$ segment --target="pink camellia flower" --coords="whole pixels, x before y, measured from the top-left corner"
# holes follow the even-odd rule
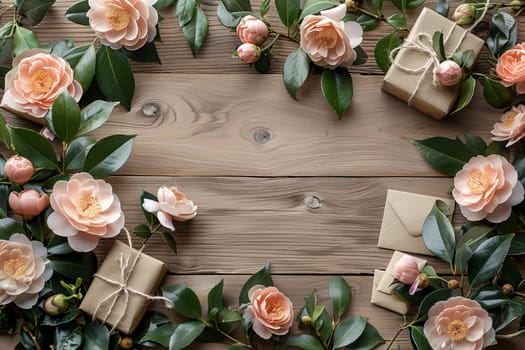
[[[28,159],[24,157],[15,155],[9,158],[6,162],[4,166],[4,171],[9,180],[17,185],[21,185],[29,181],[35,172],[32,162]]]
[[[236,28],[236,32],[239,38],[242,43],[250,43],[259,46],[265,41],[268,36],[269,32],[267,25],[262,21],[258,19],[251,15],[247,15],[242,18]]]
[[[107,238],[117,236],[124,226],[124,217],[118,197],[113,193],[111,185],[102,180],[97,180],[87,173],[78,173],[73,175],[69,181],[56,181],[49,201],[54,212],[49,215],[47,222],[48,226],[55,234],[68,238],[68,243],[74,251],[87,252],[93,250],[98,243],[100,238]]]
[[[23,234],[16,233],[11,236],[9,240],[0,240],[0,305],[6,305],[13,302],[19,307],[25,309],[30,309],[38,302],[38,294],[43,288],[46,281],[49,280],[53,272],[52,267],[47,258],[47,250],[40,241],[31,241]]]
[[[514,106],[510,110],[503,114],[501,118],[501,122],[496,122],[492,131],[491,132],[494,136],[491,140],[498,141],[507,141],[506,148],[514,144],[520,140],[525,136],[525,106],[521,104],[520,105]]]
[[[30,189],[19,192],[14,192],[14,191],[9,194],[8,202],[11,209],[18,214],[26,217],[30,218],[39,214],[46,209],[49,204],[49,196],[46,194],[42,194],[34,189]]]
[[[454,86],[461,82],[463,77],[463,73],[462,68],[454,61],[450,60],[446,60],[441,62],[436,71],[436,75],[440,85],[445,87],[449,87]]]
[[[496,74],[501,80],[503,85],[509,87],[515,85],[517,94],[521,94],[525,93],[525,43],[521,43],[504,52],[499,58],[496,67]]]
[[[243,318],[252,322],[254,332],[264,339],[269,339],[273,334],[278,335],[285,335],[289,330],[293,322],[293,305],[290,299],[275,287],[265,287],[261,285],[254,285],[248,292],[250,303],[243,315]]]
[[[89,0],[89,9],[86,15],[89,19],[89,23],[101,43],[114,49],[119,49],[123,47],[131,51],[137,50],[144,46],[147,42],[153,41],[156,35],[156,27],[158,20],[158,15],[156,10],[153,6],[157,0]]]
[[[237,54],[240,60],[244,62],[245,63],[253,63],[257,61],[259,59],[261,52],[259,47],[253,44],[246,43],[241,45],[237,48]]]
[[[419,277],[420,273],[416,259],[410,255],[404,255],[396,262],[393,273],[395,279],[396,279],[402,283],[411,286],[408,294],[412,295],[416,292],[420,281]]]
[[[454,189],[452,193],[454,198],[459,205],[462,213],[469,221],[476,221],[484,219],[494,223],[499,223],[508,219],[511,214],[512,206],[516,205],[522,202],[524,198],[524,187],[518,179],[517,173],[513,166],[503,157],[499,155],[494,154],[486,157],[480,155],[470,159],[456,175],[454,179]]]
[[[491,344],[495,338],[495,332],[492,326],[492,321],[487,312],[476,301],[460,296],[452,297],[445,301],[439,301],[429,309],[428,314],[429,318],[424,325],[424,333],[432,349],[438,350],[480,350]]]
[[[346,5],[342,4],[329,10],[321,11],[321,15],[310,15],[305,17],[300,27],[300,45],[303,51],[307,54],[314,64],[325,68],[334,69],[343,64],[347,65],[351,65],[357,57],[356,51],[352,50],[362,42],[363,31],[360,25],[356,22],[343,22],[342,20],[346,13]]]
[[[188,221],[189,220],[196,216],[198,207],[192,201],[187,198],[185,194],[177,189],[177,187],[173,187],[161,186],[157,192],[157,201],[149,199],[145,199],[142,205],[145,210],[156,215],[161,225],[173,231],[174,231],[173,220],[180,222]]]
[[[32,49],[23,52],[16,57],[13,62],[13,68],[6,74],[5,81],[5,91],[1,102],[2,106],[15,112],[25,113],[37,119],[43,124],[45,123],[43,118],[58,96],[59,96],[65,88],[71,96],[78,102],[82,95],[82,87],[74,78],[74,73],[69,64],[65,60],[58,56],[41,49]]]

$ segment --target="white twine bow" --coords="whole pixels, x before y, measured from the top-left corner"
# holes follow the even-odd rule
[[[121,311],[117,319],[114,323],[110,331],[111,332],[118,327],[124,316],[128,307],[130,294],[138,295],[152,301],[157,300],[163,300],[168,308],[173,308],[174,306],[173,302],[168,298],[160,296],[152,296],[137,290],[128,286],[128,282],[141,255],[144,248],[144,246],[140,249],[132,260],[132,253],[133,251],[131,237],[129,231],[124,227],[128,243],[129,251],[127,254],[121,253],[119,259],[120,273],[120,277],[118,281],[110,279],[100,274],[94,274],[94,277],[99,279],[118,288],[99,302],[92,316],[94,321],[102,306],[109,302],[111,302],[104,316],[101,320],[104,324],[115,308],[116,303],[120,296],[124,295],[124,304],[121,308]]]

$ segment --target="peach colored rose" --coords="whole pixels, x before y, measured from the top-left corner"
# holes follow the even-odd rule
[[[173,220],[180,222],[188,221],[189,220],[196,216],[198,207],[192,201],[187,198],[185,194],[174,187],[161,186],[157,192],[157,201],[149,199],[145,199],[142,205],[145,210],[156,215],[161,225],[173,231],[174,231]]]
[[[521,94],[525,93],[525,43],[520,43],[513,48],[506,51],[499,57],[496,67],[496,73],[501,80],[503,85],[509,87],[515,85],[517,94]]]
[[[16,112],[21,112],[42,120],[42,123],[46,123],[43,118],[58,96],[59,96],[65,88],[71,96],[78,102],[82,95],[82,87],[74,78],[74,73],[69,64],[65,60],[58,56],[41,49],[32,49],[23,52],[16,57],[13,62],[13,68],[5,75],[5,91],[1,102],[3,106]]]
[[[437,69],[435,74],[436,74],[438,81],[441,86],[447,87],[454,86],[461,82],[463,76],[463,72],[461,67],[454,61],[450,60],[446,60],[441,62]]]
[[[273,334],[278,335],[285,335],[289,330],[293,322],[293,305],[289,298],[286,296],[275,287],[265,287],[261,285],[254,285],[248,292],[250,303],[243,315],[243,318],[252,322],[253,331],[263,339],[269,339]]]
[[[267,38],[269,33],[267,25],[262,21],[258,19],[251,15],[247,15],[242,18],[236,28],[236,32],[241,42],[244,43],[254,44],[260,46]]]
[[[253,44],[247,43],[240,45],[237,49],[237,54],[240,60],[244,62],[245,63],[252,63],[256,62],[259,58],[261,52],[259,47]]]
[[[81,252],[92,251],[98,243],[100,238],[107,238],[117,236],[124,226],[124,217],[118,197],[113,193],[111,185],[102,180],[97,180],[87,173],[78,173],[73,175],[69,181],[56,181],[49,201],[54,212],[49,215],[47,222],[48,226],[55,234],[68,238],[68,242],[73,250]]]
[[[468,220],[475,221],[486,219],[491,222],[498,223],[505,221],[510,217],[512,206],[516,205],[522,202],[524,198],[524,188],[520,181],[518,181],[517,173],[513,166],[502,156],[493,154],[486,157],[480,155],[470,159],[456,175],[454,179],[454,189],[452,193],[454,198],[459,205],[462,213]]]
[[[157,0],[89,0],[90,9],[86,14],[89,19],[89,23],[91,27],[95,32],[101,43],[114,49],[119,49],[123,47],[131,51],[137,50],[144,46],[147,42],[152,42],[156,35],[156,27],[158,20],[158,15],[156,10],[153,6]]]
[[[525,134],[525,106],[521,104],[520,105],[514,106],[510,110],[503,114],[501,118],[501,122],[496,122],[492,131],[490,132],[495,136],[491,139],[497,141],[508,141],[505,147],[509,147],[523,138]]]
[[[424,333],[427,338],[432,349],[438,350],[480,350],[489,345],[495,340],[495,333],[492,327],[492,321],[487,312],[476,301],[460,296],[452,297],[445,301],[440,301],[430,308],[428,312],[429,317],[424,326]]]
[[[362,42],[363,31],[360,25],[355,22],[343,22],[342,20],[346,13],[346,5],[342,4],[329,10],[321,11],[321,15],[310,15],[305,17],[300,27],[300,45],[303,51],[307,54],[314,64],[326,68],[334,69],[343,64],[347,65],[351,65],[357,57],[356,51],[352,50]]]
[[[42,194],[34,189],[30,189],[19,192],[14,192],[14,191],[9,194],[8,202],[11,209],[18,214],[28,218],[35,216],[39,214],[46,209],[49,204],[49,196],[46,194]]]
[[[21,185],[29,181],[35,172],[32,162],[28,159],[24,157],[15,155],[9,158],[6,162],[4,166],[4,171],[9,180],[17,185]]]
[[[395,279],[396,279],[402,283],[411,286],[409,293],[411,295],[415,294],[417,290],[419,283],[419,277],[420,273],[417,262],[413,256],[406,254],[401,257],[397,262],[394,267],[393,275]]]
[[[0,240],[0,305],[6,305],[13,302],[19,307],[25,309],[29,309],[37,303],[38,298],[38,294],[43,288],[45,283],[51,276],[53,271],[50,263],[47,258],[47,250],[40,241],[31,241],[23,234],[16,233],[11,236],[9,240]]]

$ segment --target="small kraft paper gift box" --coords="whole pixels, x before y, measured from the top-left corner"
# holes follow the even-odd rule
[[[408,36],[403,43],[385,76],[382,86],[383,90],[406,102],[411,106],[435,119],[441,119],[450,113],[454,107],[460,91],[460,84],[450,87],[435,86],[433,74],[434,66],[438,64],[432,56],[433,49],[431,39],[435,32],[443,32],[445,53],[448,57],[458,50],[462,52],[472,50],[476,59],[484,43],[483,40],[448,19],[428,8],[423,9],[413,26]]]
[[[102,322],[126,334],[132,333],[143,317],[153,297],[149,297],[158,289],[167,271],[167,266],[162,262],[138,251],[119,241],[116,240],[96,274],[79,308]]]

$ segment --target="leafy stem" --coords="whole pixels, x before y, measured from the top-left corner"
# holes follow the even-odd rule
[[[28,324],[24,324],[23,328],[25,332],[29,335],[34,344],[36,349],[38,350],[42,350],[42,349],[37,339],[36,335],[33,334],[27,325]]]
[[[242,342],[225,332],[223,330],[216,326],[210,323],[203,319],[199,320],[205,324],[205,326],[218,332],[229,340],[233,342],[234,344],[238,344],[244,347],[249,349],[253,349],[253,346]]]
[[[271,49],[271,48],[275,43],[281,35],[282,34],[276,34],[275,36],[269,44],[261,48],[261,52],[263,52]]]
[[[367,15],[376,19],[383,21],[385,21],[385,19],[383,15],[381,14],[374,13],[366,9],[359,7],[355,7],[355,10]]]
[[[393,345],[395,341],[399,336],[402,332],[404,330],[410,326],[412,324],[410,323],[406,323],[400,327],[390,342],[386,349],[386,350],[390,350]]]
[[[287,39],[297,44],[299,44],[299,40],[296,39],[292,37],[287,34],[276,30],[272,27],[269,27],[269,31],[275,34],[277,34],[278,37],[282,37]]]

